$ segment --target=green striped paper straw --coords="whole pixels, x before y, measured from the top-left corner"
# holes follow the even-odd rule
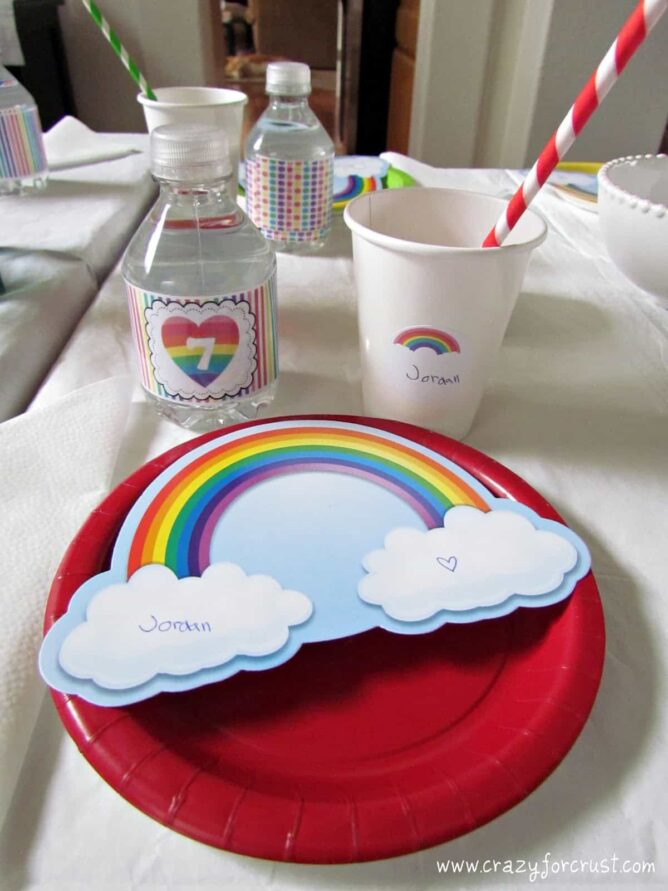
[[[101,31],[143,94],[153,101],[157,98],[140,71],[98,7],[93,0],[82,0],[82,2]]]

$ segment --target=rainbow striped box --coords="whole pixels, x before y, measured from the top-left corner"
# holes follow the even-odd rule
[[[39,117],[36,107],[27,107],[18,105],[7,109],[0,109],[0,194],[8,194],[45,185],[48,167]]]

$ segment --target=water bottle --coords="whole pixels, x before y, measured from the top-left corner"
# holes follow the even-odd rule
[[[160,185],[160,196],[127,247],[122,264],[132,331],[143,389],[159,413],[190,429],[202,431],[252,419],[274,398],[278,374],[276,314],[276,259],[271,247],[228,194],[228,184],[232,171],[227,140],[222,129],[199,124],[161,126],[150,133],[151,172]]]
[[[308,252],[322,247],[331,227],[334,145],[308,104],[311,89],[309,65],[292,62],[279,62],[267,65],[266,91],[270,98],[269,105],[248,135],[245,146],[246,206],[251,219],[277,251]]]
[[[48,168],[38,110],[32,96],[13,76],[9,71],[0,65],[0,195],[21,194],[42,188],[47,184]]]

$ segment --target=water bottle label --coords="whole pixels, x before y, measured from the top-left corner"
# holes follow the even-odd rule
[[[0,178],[16,179],[47,171],[47,164],[39,116],[36,108],[18,106],[0,111]]]
[[[331,226],[332,204],[333,163],[331,158],[312,161],[282,160],[260,155],[246,161],[246,193],[248,214],[267,239],[288,242],[306,242],[319,240],[327,235]]]
[[[126,282],[132,332],[139,360],[141,380],[146,390],[160,398],[177,402],[210,406],[220,401],[244,397],[264,388],[276,378],[278,373],[276,319],[276,280],[274,275],[260,286],[238,293],[202,298],[179,298],[145,291]]]

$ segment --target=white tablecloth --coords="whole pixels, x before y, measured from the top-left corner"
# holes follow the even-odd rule
[[[603,681],[592,715],[571,752],[541,787],[508,813],[464,837],[434,849],[388,861],[342,867],[308,867],[257,861],[202,846],[161,826],[129,806],[96,775],[61,728],[50,700],[45,699],[0,841],[6,888],[124,888],[363,889],[520,888],[530,883],[528,865],[567,861],[535,884],[552,887],[593,887],[595,867],[606,888],[635,888],[668,884],[668,772],[667,635],[668,609],[664,586],[667,480],[668,388],[666,382],[668,314],[625,280],[608,259],[600,238],[597,217],[546,192],[536,205],[551,225],[546,243],[534,254],[493,375],[467,442],[510,467],[542,493],[589,544],[606,616],[607,655]],[[323,254],[310,257],[279,257],[281,384],[272,414],[307,412],[359,413],[361,409],[354,295],[349,237],[340,218]],[[120,277],[113,272],[35,401],[42,406],[86,383],[133,368]],[[137,391],[115,471],[117,479],[189,435],[154,416]],[[507,171],[437,171],[394,157],[422,183],[509,194],[517,180]],[[464,879],[439,874],[437,863],[465,859],[479,866]],[[622,875],[623,863],[636,870],[643,861],[653,864],[653,873]]]
[[[96,294],[99,286],[115,263],[155,195],[156,187],[148,172],[147,135],[127,135],[122,138],[122,146],[133,146],[138,150],[121,158],[52,172],[46,189],[30,196],[0,198],[0,273],[6,293],[0,296],[0,421],[13,416],[27,406],[79,320]],[[90,133],[91,137],[103,152],[118,143],[118,135]],[[65,132],[68,119],[56,124],[50,133]],[[73,153],[78,147],[73,142],[70,147]]]
[[[22,412],[27,406],[60,353],[72,331],[97,292],[97,283],[88,268],[77,259],[40,252],[4,251],[0,247],[0,270],[6,293],[0,297],[0,421]]]
[[[148,172],[148,136],[139,134],[122,136],[123,144],[135,144],[138,151],[121,158],[51,172],[46,190],[24,196],[3,198],[0,207],[0,247],[29,251],[47,251],[81,259],[99,282],[103,281],[127,243],[129,236],[142,217],[149,202],[157,189]],[[113,143],[120,138],[113,134],[99,134],[99,138]]]

